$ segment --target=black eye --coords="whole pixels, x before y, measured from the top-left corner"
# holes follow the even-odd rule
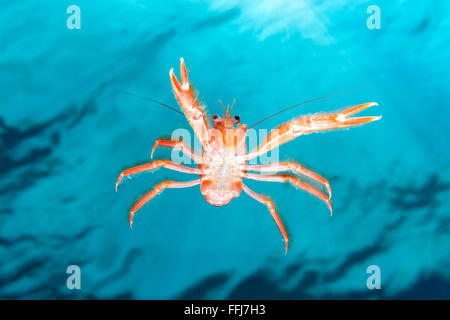
[[[234,115],[234,121],[235,123],[239,123],[240,122],[240,118],[237,114],[235,117]]]
[[[216,114],[212,116],[212,120],[215,121],[219,120],[221,118]]]

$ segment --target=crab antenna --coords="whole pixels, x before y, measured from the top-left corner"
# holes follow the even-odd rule
[[[223,108],[225,113],[226,113],[226,110],[224,105],[221,100],[220,98],[219,100],[220,105],[221,104]]]
[[[231,111],[236,101],[236,99],[234,99],[229,111],[230,113],[231,116]]]
[[[132,96],[148,101],[155,103],[167,108],[180,114],[184,116],[184,113],[166,104],[161,102],[154,99],[148,98],[143,96],[137,95],[133,93],[120,89],[110,86],[110,88],[119,92]]]

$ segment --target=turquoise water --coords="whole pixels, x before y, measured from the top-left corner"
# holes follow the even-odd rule
[[[46,1],[4,1],[0,13],[0,177],[0,299],[99,299],[248,298],[299,299],[343,298],[347,299],[450,298],[449,260],[450,228],[449,205],[450,179],[448,137],[450,65],[450,4],[446,1],[196,1]],[[290,238],[290,250],[285,256],[282,238],[266,207],[244,194],[224,207],[213,207],[205,201],[197,187],[166,191],[138,211],[131,231],[128,224],[128,212],[135,201],[162,180],[189,181],[188,175],[163,169],[124,180],[116,194],[114,185],[119,172],[126,168],[147,162],[155,139],[171,135],[176,128],[190,128],[186,120],[170,110],[112,89],[117,88],[162,101],[177,108],[167,73],[173,66],[178,74],[179,57],[185,57],[191,79],[211,114],[221,112],[218,98],[229,104],[236,98],[235,112],[250,125],[273,113],[302,101],[364,86],[354,92],[307,104],[265,121],[258,128],[269,129],[300,114],[331,111],[374,100],[380,105],[363,113],[383,116],[382,120],[356,128],[304,136],[279,148],[280,160],[294,160],[330,179],[333,192],[333,218],[321,201],[286,184],[250,181],[246,183],[255,191],[269,196],[276,204]],[[81,270],[81,290],[68,290],[66,267],[77,264]],[[368,290],[366,268],[376,264],[381,270],[381,290]],[[81,9],[81,29],[68,29],[66,8],[75,3]],[[367,28],[367,6],[374,4],[380,7],[381,29]],[[156,159],[170,158],[170,150],[156,150]]]

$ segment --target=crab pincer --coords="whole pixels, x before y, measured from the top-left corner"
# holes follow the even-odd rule
[[[336,121],[343,127],[347,127],[365,124],[374,121],[381,119],[381,116],[375,116],[353,117],[349,117],[362,111],[370,107],[379,105],[375,102],[367,103],[348,108],[338,113],[337,112]]]

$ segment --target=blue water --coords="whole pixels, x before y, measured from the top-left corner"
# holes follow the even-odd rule
[[[450,222],[448,197],[450,192],[449,106],[450,96],[450,3],[446,1],[229,1],[93,1],[2,1],[0,46],[0,299],[99,299],[248,298],[299,299],[343,298],[347,299],[450,298]],[[229,104],[236,97],[235,111],[248,125],[300,101],[365,86],[358,91],[303,105],[264,122],[258,127],[269,129],[300,114],[331,111],[374,100],[380,105],[364,113],[383,116],[382,120],[356,128],[303,136],[279,148],[280,160],[294,160],[330,179],[333,192],[333,218],[321,201],[286,184],[250,181],[246,183],[255,191],[269,196],[276,204],[291,239],[289,253],[284,256],[284,242],[266,207],[243,194],[224,207],[213,207],[206,202],[197,187],[163,192],[138,212],[131,231],[128,224],[128,212],[135,201],[163,179],[190,180],[188,175],[163,169],[124,180],[116,194],[113,184],[122,169],[147,162],[155,139],[171,135],[176,128],[190,128],[186,120],[174,112],[138,98],[112,90],[112,86],[176,106],[167,73],[173,66],[178,74],[179,57],[185,57],[191,79],[211,114],[221,112],[218,98]],[[70,264],[81,267],[81,290],[68,290],[66,269]],[[81,29],[68,30],[66,8],[74,3],[81,8]],[[366,285],[369,265],[378,265],[381,272],[381,290],[369,290]],[[381,29],[367,29],[368,5],[378,4],[381,15]],[[156,150],[156,158],[170,158],[170,150]]]

